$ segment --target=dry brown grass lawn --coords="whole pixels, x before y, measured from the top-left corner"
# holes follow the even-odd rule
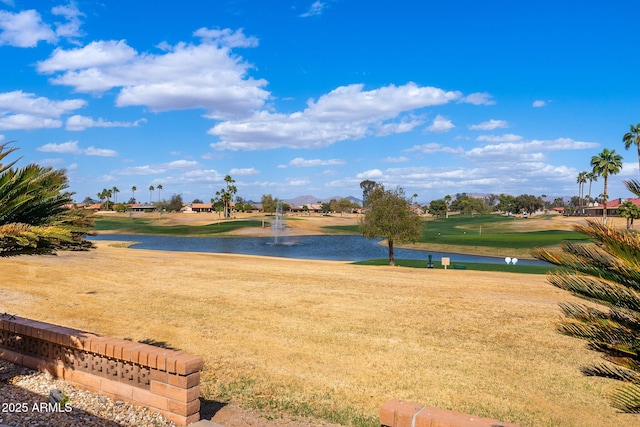
[[[0,258],[0,311],[123,338],[157,340],[204,358],[203,390],[207,399],[229,398],[246,405],[311,408],[328,413],[359,413],[374,419],[381,404],[392,397],[532,426],[598,426],[631,425],[638,419],[616,414],[605,399],[614,384],[610,381],[581,376],[580,367],[598,359],[596,354],[585,349],[584,343],[555,333],[554,325],[560,315],[557,303],[574,299],[546,283],[544,276],[495,273],[358,266],[346,263],[198,253],[178,253],[129,249],[100,241],[97,250],[52,256]]]

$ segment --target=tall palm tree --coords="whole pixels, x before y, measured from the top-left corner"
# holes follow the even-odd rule
[[[117,204],[117,194],[121,191],[116,187],[114,186],[112,189],[112,191],[114,195],[114,204],[118,205]]]
[[[588,198],[590,202],[591,200],[591,191],[592,183],[593,181],[597,181],[598,175],[596,174],[592,171],[587,173],[587,178],[589,181],[589,185]]]
[[[639,169],[640,167],[640,122],[635,126],[630,124],[630,131],[624,134],[622,140],[625,144],[625,149],[630,149],[631,145],[635,144],[637,148],[638,155]]]
[[[615,150],[609,150],[605,148],[599,155],[591,157],[591,165],[593,168],[593,172],[602,177],[604,182],[603,197],[603,223],[606,224],[607,220],[607,199],[608,195],[607,192],[608,176],[618,174],[622,167],[622,156],[615,153]]]
[[[584,186],[585,182],[586,184],[587,176],[587,172],[583,171],[578,174],[577,178],[577,182],[579,186],[579,201],[582,214],[584,214],[583,200]]]
[[[446,213],[445,217],[448,218],[448,212],[449,206],[451,202],[452,198],[450,195],[445,195],[444,198],[445,203],[446,207]]]
[[[161,200],[160,193],[163,188],[162,184],[158,184],[156,187],[156,188],[158,191],[158,201],[160,202]]]
[[[137,191],[137,187],[135,185],[131,187],[132,195],[132,199],[135,200],[135,191]]]
[[[150,198],[150,205],[152,202],[152,194],[155,189],[156,188],[152,185],[149,186]]]
[[[414,193],[412,197],[413,199],[412,205],[413,204],[415,206],[418,195],[417,193]]]

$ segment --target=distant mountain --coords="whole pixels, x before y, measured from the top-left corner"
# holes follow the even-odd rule
[[[345,197],[341,196],[334,196],[326,198],[318,198],[314,196],[310,195],[303,195],[290,199],[283,199],[282,201],[287,204],[300,206],[314,204],[319,203],[317,202],[323,203],[328,202],[334,199],[338,200]],[[358,198],[351,196],[346,197],[346,198],[361,205],[362,201]]]

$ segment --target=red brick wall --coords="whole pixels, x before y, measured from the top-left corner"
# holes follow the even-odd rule
[[[519,427],[518,425],[509,423],[501,422],[495,419],[483,418],[470,415],[423,405],[416,403],[399,400],[390,400],[381,407],[380,412],[380,425],[386,427],[499,427]]]
[[[185,426],[200,419],[199,383],[203,362],[202,358],[145,344],[107,337],[15,316],[4,316],[0,321],[0,358],[34,369],[47,372],[82,388],[118,400],[122,400],[158,411],[178,425]]]

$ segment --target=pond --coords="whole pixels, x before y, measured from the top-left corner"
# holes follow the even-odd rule
[[[132,248],[170,251],[227,253],[305,259],[348,261],[361,261],[388,257],[388,249],[386,245],[379,245],[380,239],[367,239],[361,236],[351,235],[334,235],[288,236],[276,245],[272,237],[215,238],[120,234],[92,236],[90,240],[108,240],[141,242]],[[430,254],[434,261],[440,261],[442,257],[449,257],[452,262],[461,262],[505,264],[504,258],[396,248],[394,256],[398,259],[427,260]],[[536,260],[519,260],[518,265],[550,265],[544,262]]]

